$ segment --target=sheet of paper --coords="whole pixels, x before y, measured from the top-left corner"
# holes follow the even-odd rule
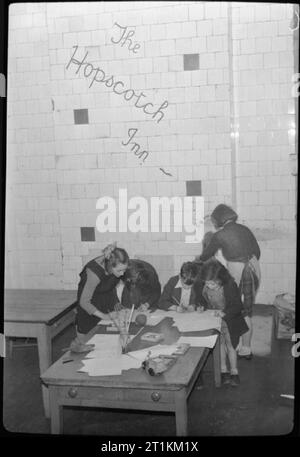
[[[129,352],[130,355],[135,358],[141,361],[145,360],[147,357],[150,350],[151,354],[150,357],[154,357],[160,355],[169,355],[173,354],[176,350],[178,346],[177,341],[176,344],[168,345],[158,345],[152,346],[148,348],[140,350]]]
[[[100,349],[109,347],[118,346],[119,342],[119,335],[117,334],[95,334],[88,342],[87,340],[87,344],[93,344],[95,345],[95,349]]]
[[[147,322],[146,325],[151,326],[155,326],[159,324],[165,317],[164,315],[155,315],[155,313],[148,313],[146,314],[147,318]]]
[[[134,369],[138,369],[141,368],[141,361],[134,358],[126,354],[125,354],[121,356],[121,360],[122,370],[123,371],[134,368]]]
[[[111,357],[113,358],[117,356],[120,352],[120,347],[118,346],[114,346],[112,347],[106,347],[99,349],[94,350],[86,354],[85,358],[87,359],[98,358],[102,359]]]
[[[210,335],[212,336],[198,337],[187,337],[183,336],[179,338],[180,339],[176,342],[179,344],[185,343],[189,344],[193,347],[202,347],[213,348],[215,345],[217,339],[217,335]]]
[[[137,359],[127,355],[120,355],[113,357],[105,357],[94,359],[82,359],[83,366],[77,371],[86,373],[90,376],[105,376],[120,375],[122,371],[125,371],[131,369],[137,369],[141,368],[141,361]]]
[[[196,312],[177,313],[176,311],[173,315],[174,323],[173,325],[177,327],[179,331],[183,332],[200,331],[212,329],[220,329],[221,325],[221,318],[214,316],[214,314],[210,309],[202,313]]]
[[[83,367],[78,370],[80,372],[86,372],[90,376],[101,376],[120,375],[122,370],[121,356],[113,358],[111,357],[103,359],[86,359],[82,360]]]

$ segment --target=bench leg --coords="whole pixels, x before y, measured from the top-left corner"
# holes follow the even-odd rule
[[[219,334],[215,345],[215,346],[213,350],[213,357],[214,373],[215,385],[216,387],[220,387],[221,385],[221,362],[220,343],[220,336]]]
[[[50,330],[47,325],[42,324],[39,326],[37,340],[38,338],[38,349],[39,361],[40,373],[42,374],[48,369],[52,362],[52,354],[51,341]],[[50,417],[49,406],[49,394],[47,386],[42,385],[43,404],[44,406],[45,415],[48,419]]]
[[[50,407],[51,427],[51,434],[61,434],[63,430],[63,406],[58,403],[55,389],[50,387],[49,390]]]

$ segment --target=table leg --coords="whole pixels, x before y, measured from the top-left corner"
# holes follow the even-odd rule
[[[38,349],[39,361],[40,373],[42,374],[48,369],[52,362],[52,352],[50,331],[49,326],[44,324],[39,325],[37,340],[38,338]],[[49,406],[49,395],[48,388],[44,385],[42,385],[42,390],[43,400],[45,415],[47,418],[50,417]]]
[[[181,390],[175,392],[175,409],[176,431],[176,436],[187,436],[188,432],[188,426],[187,403],[187,398],[186,394],[185,389],[181,389]]]
[[[220,342],[220,336],[219,334],[215,345],[213,351],[213,357],[214,373],[215,385],[216,387],[220,387],[221,385],[221,361]]]
[[[56,393],[54,389],[50,387],[49,390],[50,390],[49,395],[50,400],[51,428],[51,434],[61,434],[63,430],[63,407],[62,405],[58,403]]]

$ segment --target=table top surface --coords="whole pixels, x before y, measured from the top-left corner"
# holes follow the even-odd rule
[[[136,388],[170,390],[178,390],[188,385],[199,363],[204,363],[209,352],[209,348],[194,347],[190,347],[186,354],[178,356],[176,363],[168,370],[160,376],[154,377],[147,374],[142,368],[123,371],[121,375],[109,376],[90,376],[86,373],[81,373],[76,371],[82,367],[81,360],[86,356],[81,354],[68,354],[73,361],[65,364],[61,363],[66,355],[57,360],[41,377],[47,385],[98,387],[125,388]],[[143,349],[154,345],[141,340],[141,336],[148,331],[164,333],[164,340],[160,344],[171,344],[176,342],[181,335],[196,336],[206,336],[218,333],[216,330],[209,330],[198,332],[180,333],[177,327],[173,327],[173,318],[167,317],[156,326],[145,326],[144,330],[132,341],[128,347],[129,351]],[[98,326],[88,334],[87,341],[93,334],[102,333],[106,333],[102,326]],[[132,322],[130,329],[132,334],[136,334],[138,330],[138,326]]]
[[[66,313],[70,310],[75,307],[75,303],[77,294],[77,290],[64,290],[18,289],[5,289],[4,294],[4,322],[22,322],[43,323],[50,324]]]

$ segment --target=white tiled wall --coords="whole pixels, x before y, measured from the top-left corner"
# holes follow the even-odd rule
[[[242,3],[233,3],[232,15],[233,19],[232,35],[235,52],[233,58],[233,67],[235,86],[235,105],[238,137],[237,152],[237,198],[240,218],[250,225],[256,233],[262,249],[262,272],[263,278],[258,299],[263,302],[268,301],[271,291],[275,294],[286,290],[293,291],[296,271],[296,220],[295,177],[291,175],[291,167],[289,155],[295,153],[295,102],[291,92],[291,76],[293,72],[293,33],[289,27],[293,11],[292,5],[280,5],[268,3],[254,4],[246,6]]]
[[[191,259],[201,249],[184,243],[184,233],[96,234],[96,242],[81,242],[80,227],[95,226],[97,214],[96,201],[101,196],[117,196],[119,187],[127,187],[129,196],[185,196],[185,180],[201,180],[207,215],[217,203],[232,203],[236,191],[237,209],[241,219],[252,228],[261,241],[263,280],[259,301],[272,303],[275,293],[288,290],[293,293],[295,277],[295,178],[290,174],[289,155],[295,148],[293,143],[294,101],[290,94],[290,82],[293,71],[292,33],[288,26],[292,11],[292,5],[232,3],[232,11],[227,2],[76,2],[66,3],[15,4],[10,7],[9,40],[7,167],[6,287],[37,288],[75,288],[85,255],[115,239],[133,255],[173,255],[176,273],[183,260]],[[72,65],[66,69],[76,44],[78,58],[88,52],[87,60],[138,92],[143,91],[148,101],[158,106],[166,99],[169,104],[159,124],[101,83],[89,87],[90,81]],[[133,40],[141,45],[136,54],[110,41],[117,36],[115,22],[135,29]],[[150,153],[143,166],[125,143],[129,128],[137,128],[136,141]],[[183,71],[183,58],[185,54],[199,53],[200,70]],[[238,136],[235,143],[237,162],[232,165],[231,106],[233,105]],[[89,125],[74,125],[73,109],[89,109]],[[237,170],[236,187],[232,185],[232,166]],[[232,19],[232,42],[229,37],[230,15]],[[160,166],[174,176],[168,176],[159,171]]]

